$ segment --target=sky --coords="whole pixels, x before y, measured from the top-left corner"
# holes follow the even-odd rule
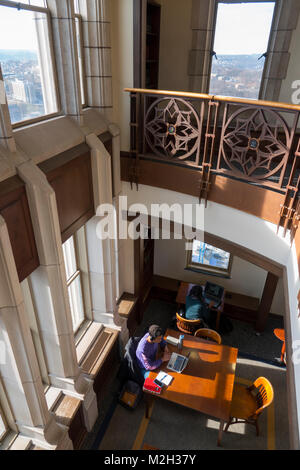
[[[228,4],[220,3],[218,9],[216,34],[215,36],[214,49],[217,54],[263,54],[267,49],[268,40],[272,19],[274,4],[272,3],[260,2],[262,3],[240,4]],[[0,49],[13,49],[36,50],[35,30],[32,26],[32,13],[24,10],[19,12],[14,8],[9,8],[0,6]]]
[[[217,55],[230,54],[262,54],[267,51],[268,40],[271,26],[274,7],[274,3],[264,2],[254,3],[230,4],[220,3],[218,8],[216,34],[213,48]]]
[[[17,9],[0,6],[0,49],[14,49],[35,50],[37,49],[34,23],[32,19],[32,12],[23,10],[19,11]]]

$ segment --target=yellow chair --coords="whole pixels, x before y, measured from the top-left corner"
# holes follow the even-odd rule
[[[259,435],[258,419],[263,410],[273,402],[274,394],[272,385],[266,378],[260,376],[250,387],[246,387],[240,384],[236,383],[234,385],[230,414],[230,419],[225,428],[226,432],[231,424],[240,423],[248,423],[256,426],[256,434]]]
[[[201,338],[213,341],[220,345],[222,341],[220,334],[214,330],[213,330],[206,328],[200,328],[202,329],[198,329],[194,334],[195,337],[201,337]]]
[[[198,329],[203,325],[203,321],[201,318],[196,320],[189,320],[182,317],[176,311],[177,328],[182,332],[188,334],[194,335],[194,332]]]

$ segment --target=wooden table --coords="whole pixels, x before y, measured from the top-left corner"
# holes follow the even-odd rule
[[[220,424],[217,444],[220,445],[223,431],[224,423],[228,421],[230,416],[230,409],[234,384],[235,372],[238,350],[234,348],[217,344],[185,334],[184,336],[182,354],[185,355],[190,352],[189,362],[184,371],[180,374],[167,369],[167,363],[162,364],[162,367],[150,373],[150,378],[154,379],[161,370],[174,377],[171,384],[167,387],[164,386],[160,395],[155,395],[145,392],[146,402],[146,417],[149,418],[149,408],[153,399],[158,398],[164,399],[195,410],[216,418],[220,420]],[[167,330],[165,334],[178,338],[181,333],[174,330]],[[178,352],[176,347],[168,344],[168,349],[172,352]]]
[[[190,291],[192,287],[197,284],[193,284],[185,282],[181,282],[179,289],[177,294],[176,301],[179,304],[185,305],[186,301],[186,297]],[[213,310],[217,312],[216,325],[216,330],[220,329],[219,328],[221,314],[223,311],[224,307],[225,289],[224,291],[222,301],[219,307],[217,308],[211,307],[211,310]]]

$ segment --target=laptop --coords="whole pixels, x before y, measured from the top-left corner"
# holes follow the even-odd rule
[[[168,363],[167,368],[175,372],[181,373],[185,368],[187,365],[189,358],[189,353],[186,357],[176,353],[172,353],[171,357]]]
[[[206,303],[210,303],[212,300],[215,304],[215,308],[219,306],[221,304],[224,291],[224,288],[220,286],[210,282],[206,282],[206,284],[204,290],[204,298]]]

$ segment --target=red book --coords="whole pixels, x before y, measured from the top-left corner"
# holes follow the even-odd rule
[[[143,386],[143,390],[151,393],[159,395],[161,392],[161,387],[160,387],[156,384],[155,384],[153,380],[148,377],[149,378],[146,378]]]

